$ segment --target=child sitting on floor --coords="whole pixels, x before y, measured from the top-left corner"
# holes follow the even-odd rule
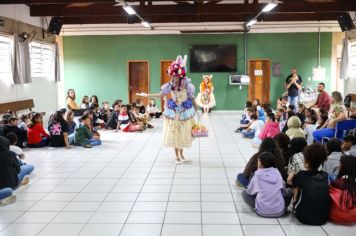
[[[317,117],[315,116],[310,116],[308,120],[309,120],[309,122],[304,124],[304,133],[305,133],[308,145],[312,144],[314,141],[313,133],[317,128]]]
[[[245,125],[249,123],[250,121],[250,117],[248,112],[251,107],[252,109],[252,102],[248,101],[247,101],[245,105],[244,111],[242,117],[241,121],[240,119],[240,124],[243,125]]]
[[[50,137],[44,129],[42,125],[42,116],[40,113],[36,113],[32,115],[31,122],[28,127],[28,147],[35,148],[39,148],[43,147],[48,146]]]
[[[139,112],[139,107],[135,106],[133,106],[130,108],[133,110],[129,111],[128,112],[132,114],[136,120],[143,123],[145,127],[149,128],[153,128],[155,127],[150,124],[149,125],[149,120],[147,116],[146,115]],[[133,121],[132,123],[134,123]]]
[[[335,179],[338,174],[340,161],[341,156],[343,155],[341,146],[341,142],[336,138],[332,138],[326,143],[326,147],[328,154],[328,155],[327,159],[323,165],[323,170],[329,174],[329,179]]]
[[[303,127],[304,125],[306,116],[305,115],[305,109],[306,109],[304,104],[300,103],[302,104],[298,104],[298,108],[296,114],[296,115],[301,121]]]
[[[288,176],[288,184],[293,186],[294,210],[294,215],[301,223],[311,225],[322,225],[326,223],[329,217],[330,200],[328,190],[328,174],[323,171],[319,171],[318,168],[323,164],[327,157],[327,153],[325,147],[319,143],[315,143],[306,147],[303,152],[304,158],[304,165],[306,170],[298,172],[298,174],[292,173]]]
[[[91,120],[89,116],[90,115],[84,114],[81,118],[81,123],[77,129],[76,127],[75,134],[74,143],[77,145],[82,146],[87,148],[91,148],[92,146],[101,145],[101,141],[99,136],[93,136],[93,134],[91,130]]]
[[[285,190],[285,184],[283,180],[281,175],[276,167],[275,158],[270,152],[264,152],[258,155],[258,170],[256,170],[246,190],[242,192],[242,196],[246,204],[255,209],[257,215],[264,217],[279,217],[285,214],[286,210],[290,203],[292,194],[290,190]]]
[[[155,99],[150,99],[149,104],[146,109],[147,113],[149,114],[151,118],[155,117],[156,118],[160,118],[162,116],[162,112],[157,108]]]
[[[272,113],[268,113],[265,125],[263,129],[259,135],[254,137],[253,142],[253,143],[255,146],[259,146],[264,139],[268,138],[272,138],[278,134],[279,132],[280,134],[279,122],[278,124],[275,120],[275,115]]]
[[[65,112],[64,118],[66,122],[67,122],[69,127],[68,136],[68,140],[70,145],[72,145],[74,142],[74,135],[75,129],[77,125],[75,121],[74,120],[74,113],[71,111],[69,110]]]
[[[330,214],[329,218],[333,221],[339,223],[356,223],[356,181],[355,183],[356,175],[356,160],[355,156],[343,155],[340,159],[340,166],[339,173],[336,180],[331,182],[331,185],[329,189],[330,198],[331,198]]]
[[[27,126],[29,122],[29,119],[27,115],[23,114],[20,117],[18,125],[17,125],[20,129],[25,130],[27,131],[28,127]]]
[[[111,129],[115,130],[117,128],[118,124],[118,119],[120,112],[120,106],[119,102],[114,102],[113,106],[112,104],[113,109],[107,122],[105,128],[107,129]]]
[[[289,139],[297,138],[295,137],[300,137],[305,138],[305,134],[303,129],[302,128],[300,119],[296,116],[293,116],[289,118],[287,123],[288,129],[285,133],[291,138]]]
[[[243,137],[247,138],[251,138],[258,137],[259,135],[262,131],[264,126],[264,122],[258,119],[256,114],[251,114],[250,119],[251,119],[251,123],[246,129],[241,132],[243,136]]]
[[[142,131],[144,130],[144,126],[142,123],[138,124],[134,124],[130,121],[127,110],[127,106],[123,106],[125,105],[121,106],[120,113],[118,118],[118,122],[116,131],[118,131],[120,129],[124,132],[129,132]]]
[[[17,155],[17,159],[20,166],[20,168],[23,173],[23,175],[28,175],[33,172],[34,168],[34,166],[26,163],[24,162],[25,156],[22,149],[20,147],[16,146],[17,140],[17,135],[13,133],[8,133],[6,137],[9,140],[10,144],[9,150],[13,152]]]
[[[99,114],[99,118],[103,120],[105,124],[108,120],[110,116],[111,112],[110,110],[110,106],[108,101],[105,101],[104,103],[103,101],[102,108],[100,108]]]
[[[351,155],[355,157],[356,157],[356,136],[352,135],[348,135],[344,137],[342,145],[342,149],[346,154]]]
[[[84,110],[89,109],[89,97],[85,95],[82,100],[80,107],[82,109],[86,109]]]
[[[56,111],[56,112],[53,116],[51,121],[49,124],[48,129],[51,136],[50,141],[50,146],[53,147],[62,147],[71,148],[69,141],[69,127],[68,123],[64,120],[63,113],[60,111]]]
[[[27,138],[27,131],[18,127],[18,118],[16,117],[10,117],[8,120],[8,124],[4,126],[4,136],[11,132],[11,133],[15,133],[18,137],[18,141],[17,146],[21,147],[22,148],[26,146]]]
[[[16,153],[9,150],[10,146],[10,141],[4,137],[0,137],[0,189],[6,188],[10,188],[14,190],[18,188],[20,185],[24,185],[28,184],[29,180],[28,174],[31,167],[26,165],[20,166]]]
[[[307,143],[305,139],[300,137],[296,137],[298,138],[293,138],[290,143],[290,159],[288,163],[288,174],[293,173],[294,173],[296,174],[300,172],[298,171],[305,170],[304,163],[303,149],[307,146]]]
[[[251,108],[248,108],[246,112],[246,116],[245,119],[240,120],[240,127],[235,130],[234,132],[238,133],[241,132],[246,129],[252,124],[252,120],[251,118],[252,114],[256,114],[256,118],[257,116],[256,111],[254,107],[249,107]]]

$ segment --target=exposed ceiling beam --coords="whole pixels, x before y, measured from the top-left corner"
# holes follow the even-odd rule
[[[0,5],[3,4],[25,4],[30,5],[49,4],[62,4],[81,3],[116,3],[115,0],[2,0],[0,1]],[[126,0],[126,2],[144,2],[148,0],[146,0]],[[153,2],[161,2],[166,1],[168,0],[150,0]],[[188,2],[188,0],[175,0],[175,2]]]
[[[261,11],[265,4],[220,4],[214,5],[198,4],[196,8],[189,5],[181,5],[178,7],[174,5],[156,5],[134,6],[134,8],[139,15],[192,15],[197,13],[197,7],[199,10],[199,14],[202,15],[218,14],[222,15],[229,14],[255,14]],[[73,8],[62,5],[39,5],[31,6],[30,12],[31,16],[60,16],[64,17],[79,16],[115,16],[126,15],[122,8],[102,3],[79,8]],[[348,4],[316,3],[292,3],[288,4],[280,4],[275,8],[273,12],[280,13],[309,13],[311,12],[324,13],[352,11],[356,11],[356,4],[346,3]]]
[[[273,13],[275,14],[270,13],[262,16],[259,20],[268,21],[317,21],[336,20],[338,15],[337,13],[311,13],[289,14],[283,13],[279,14]],[[91,24],[114,23],[127,23],[127,16],[97,16],[95,17],[67,17],[63,18],[64,24]],[[204,15],[200,16],[200,22],[245,22],[255,16],[254,14],[228,14],[223,17],[216,15]],[[176,15],[155,15],[153,16],[145,16],[145,20],[151,23],[169,23],[178,22],[182,23],[191,22],[196,22],[196,16],[190,15],[183,17]]]

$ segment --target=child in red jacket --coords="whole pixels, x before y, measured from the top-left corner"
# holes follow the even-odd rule
[[[35,148],[39,148],[43,147],[48,146],[49,142],[49,136],[43,128],[42,123],[42,115],[38,113],[36,113],[32,116],[31,121],[31,123],[28,127],[28,147]]]

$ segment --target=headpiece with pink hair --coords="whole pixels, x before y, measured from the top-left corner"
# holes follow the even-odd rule
[[[174,76],[178,78],[184,78],[186,75],[186,65],[187,55],[185,55],[182,59],[182,56],[181,55],[177,56],[177,57],[176,61],[172,62],[172,63],[167,70],[167,72],[170,76]]]
[[[181,54],[180,56],[179,54],[174,62],[172,62],[172,63],[167,70],[167,72],[171,77],[175,77],[178,78],[178,91],[179,91],[185,86],[186,74],[186,67],[187,55],[186,55],[182,58]],[[172,90],[175,90],[177,84],[173,83],[171,87]]]

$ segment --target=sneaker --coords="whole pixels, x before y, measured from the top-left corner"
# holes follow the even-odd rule
[[[180,159],[176,159],[176,164],[178,165],[182,163],[182,159],[178,158]]]
[[[4,206],[15,203],[16,201],[16,196],[14,195],[12,195],[10,196],[0,200],[0,206]]]
[[[27,185],[29,182],[29,177],[27,176],[25,177],[24,178],[21,183],[21,185]]]
[[[85,148],[92,148],[92,145],[91,144],[87,144],[82,146]]]
[[[247,188],[241,184],[238,180],[239,179],[235,179],[235,183],[238,187]]]

